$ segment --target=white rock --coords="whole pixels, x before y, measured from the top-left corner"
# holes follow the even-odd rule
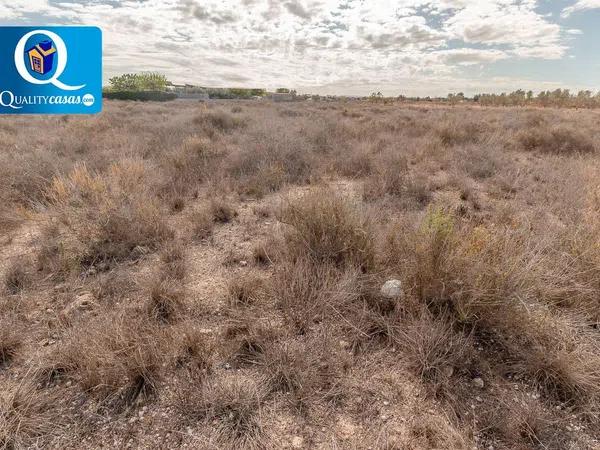
[[[483,388],[484,386],[484,382],[482,378],[478,377],[472,379],[472,384],[477,387],[479,388]]]
[[[443,367],[443,372],[449,379],[454,373],[454,367],[450,365],[448,365]]]
[[[94,298],[92,294],[90,293],[84,293],[76,297],[75,304],[75,306],[79,309],[86,310],[84,309],[89,309],[93,308],[94,304]]]
[[[394,298],[398,298],[402,296],[402,285],[401,281],[396,279],[392,279],[385,282],[385,283],[381,288],[381,293],[384,297],[392,299]]]

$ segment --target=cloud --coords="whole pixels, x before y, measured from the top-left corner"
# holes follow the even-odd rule
[[[185,17],[192,17],[201,21],[207,21],[219,25],[235,22],[239,19],[237,19],[236,11],[219,7],[212,5],[203,5],[193,0],[181,0],[180,3],[179,10],[183,13]]]
[[[503,51],[499,50],[487,50],[467,48],[461,48],[459,49],[455,49],[438,51],[434,55],[440,58],[441,61],[448,64],[469,65],[493,62],[510,57],[510,55]]]
[[[596,9],[600,8],[600,0],[577,0],[572,6],[564,8],[561,14],[565,18],[570,16],[572,14],[578,12],[592,9]]]
[[[357,40],[353,42],[353,46],[362,47],[366,44],[375,49],[397,49],[410,46],[414,47],[439,46],[444,44],[446,34],[428,26],[424,18],[419,16],[411,16],[384,23],[384,26],[372,23],[362,23],[356,27],[357,35],[355,36]]]
[[[284,4],[285,8],[292,14],[303,19],[309,20],[312,16],[311,12],[306,9],[300,1],[294,0],[296,1],[289,1]]]
[[[562,44],[561,26],[550,22],[548,17],[543,16],[536,11],[537,2],[530,0],[526,0],[522,2],[507,0],[481,0],[483,1],[470,3],[447,20],[445,24],[446,30],[456,38],[470,44],[501,45],[506,45],[520,48],[529,47],[532,54],[546,55],[545,54],[562,55],[565,49]]]
[[[456,84],[470,78],[466,74],[500,61],[518,61],[522,59],[561,59],[576,41],[573,37],[576,31],[563,28],[552,16],[539,13],[539,0],[190,0],[14,0],[0,1],[0,16],[9,24],[29,23],[96,24],[103,28],[105,47],[105,79],[118,73],[147,70],[161,70],[173,81],[209,86],[250,85],[271,88],[282,86],[298,87],[316,91],[325,87],[356,89],[360,80],[365,85],[395,86],[406,93],[406,87],[419,85],[468,90]],[[478,83],[493,87],[494,81],[479,80]]]

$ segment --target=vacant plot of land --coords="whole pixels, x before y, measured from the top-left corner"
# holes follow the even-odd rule
[[[285,105],[253,102],[149,104],[109,102],[97,117],[21,117],[0,119],[0,276],[0,448],[48,447],[53,448],[205,448],[592,449],[600,446],[600,113],[596,111],[476,108],[394,104],[309,102]]]

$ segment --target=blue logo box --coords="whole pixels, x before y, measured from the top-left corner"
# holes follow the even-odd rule
[[[0,114],[95,114],[102,110],[102,33],[98,27],[75,26],[41,26],[39,27],[0,27],[0,107]]]

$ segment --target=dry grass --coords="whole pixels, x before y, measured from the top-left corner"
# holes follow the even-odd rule
[[[20,384],[4,386],[0,396],[0,448],[6,449],[29,448],[40,444],[54,434],[59,434],[66,423],[66,418],[64,414],[57,415],[57,406],[60,400],[55,394],[47,394],[39,392],[32,384],[24,382]]]
[[[153,284],[150,290],[147,308],[149,315],[152,319],[160,323],[173,323],[182,316],[184,303],[184,293],[176,282],[167,279]]]
[[[7,292],[12,295],[18,294],[29,286],[31,282],[31,275],[29,272],[26,262],[21,260],[13,261],[4,274],[4,286]]]
[[[241,118],[232,116],[224,111],[207,111],[209,112],[202,113],[196,116],[193,121],[195,124],[200,126],[203,130],[209,134],[212,134],[213,130],[217,130],[221,132],[228,132],[237,128],[245,126],[246,124],[245,120]]]
[[[190,419],[201,420],[214,424],[217,429],[217,440],[246,448],[261,448],[260,441],[263,431],[260,420],[261,408],[265,395],[264,383],[259,380],[237,376],[227,376],[222,378],[203,384],[191,395],[187,394],[180,399],[179,407]]]
[[[348,200],[326,190],[316,190],[297,200],[288,202],[280,213],[279,221],[291,227],[286,237],[288,247],[293,257],[299,258],[306,257],[318,264],[333,264],[338,267],[354,266],[364,271],[372,270],[374,263],[374,253],[373,242],[370,238],[371,232],[370,225],[364,214],[360,211]]]
[[[100,116],[65,120],[4,118],[0,128],[7,148],[0,158],[0,224],[3,228],[0,309],[0,448],[125,446],[177,448],[415,448],[597,448],[600,437],[596,425],[600,417],[600,246],[600,203],[597,116],[594,111],[503,109],[360,103],[291,103],[282,108],[263,101],[155,104],[109,103]],[[388,298],[379,289],[389,278],[401,280],[401,293]],[[52,131],[42,138],[32,131],[42,126]],[[27,138],[31,148],[24,152],[18,145]]]
[[[231,306],[245,305],[246,306],[258,303],[265,295],[266,291],[265,280],[257,275],[246,275],[241,277],[231,279],[228,284],[228,299]]]
[[[227,223],[232,221],[237,216],[237,212],[230,202],[226,199],[222,198],[211,199],[210,207],[210,211],[212,215],[214,221],[220,223]]]
[[[307,342],[297,340],[278,344],[269,349],[261,355],[260,363],[265,366],[268,377],[268,384],[271,391],[286,394],[291,405],[300,413],[305,412],[306,409],[318,407],[324,402],[340,402],[344,393],[342,382],[345,372],[349,368],[351,359],[347,357],[336,355],[336,349],[326,336],[319,336]]]
[[[23,331],[16,320],[7,317],[0,320],[0,370],[5,367],[8,367],[16,356],[22,343],[22,333]]]
[[[527,150],[536,150],[546,153],[572,155],[584,153],[593,153],[596,149],[594,142],[590,137],[574,129],[562,127],[555,127],[550,129],[544,128],[532,128],[521,133],[518,137],[520,144]]]
[[[156,392],[163,352],[166,341],[160,338],[161,332],[148,320],[144,320],[142,315],[132,318],[124,314],[114,314],[106,313],[105,316],[71,332],[64,342],[46,364],[49,381],[65,379],[72,380],[89,396],[98,402],[99,407],[119,412],[128,409],[137,402],[149,400]]]

